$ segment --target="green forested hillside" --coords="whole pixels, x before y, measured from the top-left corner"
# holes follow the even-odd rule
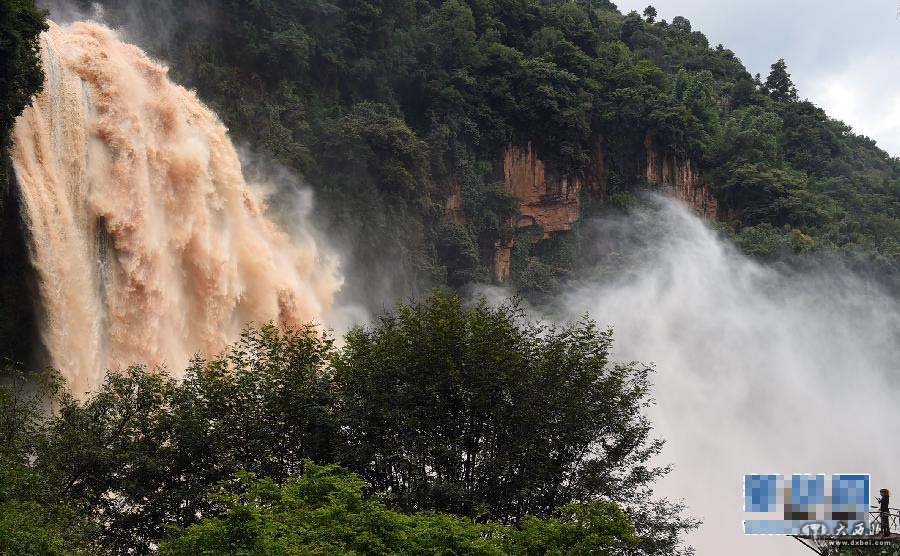
[[[736,54],[721,45],[714,46],[683,17],[657,22],[654,9],[623,15],[607,0],[550,1],[524,0],[377,1],[261,2],[191,0],[177,3],[106,0],[105,17],[126,30],[127,35],[171,63],[176,78],[193,87],[215,107],[235,135],[301,173],[316,192],[324,227],[347,248],[351,292],[356,269],[365,269],[367,296],[383,299],[439,283],[457,284],[490,278],[494,243],[513,232],[508,222],[517,204],[500,186],[499,154],[503,145],[531,143],[559,174],[585,177],[598,139],[604,147],[605,182],[582,192],[585,218],[608,200],[621,205],[643,184],[647,135],[660,147],[695,161],[719,202],[719,213],[747,252],[770,258],[786,251],[839,250],[893,269],[900,254],[900,163],[807,101],[800,101],[782,60],[774,64],[769,77],[749,76]],[[572,233],[516,250],[516,256],[536,264],[513,264],[512,282],[524,290],[552,288],[572,267]],[[465,223],[447,223],[443,217],[443,203],[456,183],[461,189]],[[387,266],[393,279],[387,285],[370,277]]]
[[[657,22],[654,9],[624,15],[606,0],[301,0],[104,0],[104,17],[130,39],[171,64],[171,72],[218,112],[237,140],[302,176],[316,194],[318,227],[344,252],[347,295],[377,307],[404,295],[418,296],[435,285],[493,281],[495,245],[522,233],[512,256],[510,282],[525,294],[554,292],[579,265],[579,228],[542,238],[541,230],[512,228],[519,201],[503,186],[502,148],[531,143],[555,174],[583,180],[580,219],[629,206],[646,183],[647,141],[696,165],[718,202],[717,219],[746,252],[767,259],[794,252],[827,251],[892,272],[900,259],[900,162],[799,96],[782,61],[774,62],[770,76],[750,76],[732,51],[713,45],[683,17]],[[244,554],[344,553],[362,546],[374,553],[573,554],[686,554],[683,533],[694,526],[681,507],[654,499],[651,486],[666,470],[651,464],[660,447],[646,419],[650,368],[610,363],[611,335],[586,322],[558,329],[528,324],[514,306],[465,308],[453,295],[437,294],[425,302],[401,306],[369,328],[354,329],[339,349],[315,331],[250,330],[232,350],[209,360],[196,360],[181,382],[138,368],[109,376],[99,392],[80,403],[51,380],[47,389],[6,370],[0,390],[0,553],[67,554],[85,553]],[[34,40],[43,23],[31,0],[0,0],[3,163],[10,123],[41,84]],[[33,349],[25,237],[14,201],[2,204],[0,356],[21,358]],[[447,199],[459,190],[461,219],[447,219]],[[602,155],[603,177],[591,174]],[[73,0],[89,12],[94,2]],[[248,170],[265,173],[268,161]]]
[[[766,79],[750,77],[733,51],[713,45],[683,17],[657,22],[654,9],[622,15],[610,1],[392,1],[248,2],[105,0],[103,17],[170,65],[176,79],[192,87],[217,110],[236,138],[301,174],[317,194],[319,225],[346,254],[347,295],[371,300],[374,307],[408,293],[421,293],[434,284],[492,280],[493,246],[515,232],[509,224],[517,203],[501,186],[500,151],[505,145],[531,142],[556,173],[585,178],[598,140],[603,143],[604,182],[582,192],[583,219],[604,206],[628,204],[629,194],[643,186],[647,136],[661,148],[693,160],[719,201],[719,213],[746,251],[767,258],[788,251],[836,249],[893,270],[900,253],[897,198],[900,163],[810,103],[800,100],[781,61]],[[516,252],[510,281],[524,291],[554,289],[573,267],[576,234],[560,233],[547,242],[524,242]],[[443,205],[455,187],[461,191],[464,222],[447,222]],[[7,105],[16,113],[22,102]],[[86,13],[93,3],[81,0]]]

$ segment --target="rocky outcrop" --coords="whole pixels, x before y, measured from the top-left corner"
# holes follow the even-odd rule
[[[710,189],[709,184],[703,180],[699,174],[693,161],[669,152],[657,147],[652,137],[648,135],[645,141],[646,164],[645,177],[647,182],[672,188],[674,196],[689,206],[699,215],[712,219],[716,219],[718,215],[718,204]]]
[[[509,145],[501,151],[504,188],[519,201],[519,212],[507,223],[514,229],[539,226],[545,239],[556,233],[569,231],[582,214],[582,198],[601,203],[606,201],[606,185],[607,181],[603,143],[598,139],[587,170],[580,175],[575,176],[556,171],[551,164],[541,159],[531,143],[524,145]],[[648,135],[645,141],[646,164],[643,170],[645,180],[649,183],[667,187],[673,195],[704,217],[715,219],[718,215],[718,205],[707,182],[702,179],[693,161],[655,146],[652,136]],[[514,233],[510,239],[501,239],[494,244],[493,269],[496,280],[500,282],[507,281],[510,275],[513,252],[516,240]],[[444,206],[444,221],[462,224],[465,220],[458,182],[451,182]],[[630,171],[635,183],[640,181],[641,163],[636,160],[636,166]],[[539,234],[534,241],[542,240]]]
[[[513,224],[517,228],[538,225],[543,229],[544,237],[548,237],[551,233],[571,229],[572,225],[578,218],[580,213],[579,194],[583,186],[581,178],[548,175],[547,164],[537,157],[530,143],[525,147],[509,146],[504,149],[503,159],[504,182],[507,191],[520,201],[520,214]]]
[[[538,157],[530,141],[526,146],[508,145],[502,152],[505,189],[521,203],[519,213],[511,223],[515,229],[536,225],[540,227],[545,239],[554,233],[571,230],[572,226],[579,218],[581,209],[580,194],[585,186],[585,179],[557,173]],[[495,278],[502,283],[509,278],[512,254],[515,243],[515,238],[495,244],[494,265]],[[603,159],[602,145],[599,141],[588,180],[592,192],[597,191],[602,193]]]
[[[465,217],[463,207],[463,202],[460,185],[458,179],[451,179],[449,186],[449,193],[444,202],[444,221],[460,225],[465,224]]]

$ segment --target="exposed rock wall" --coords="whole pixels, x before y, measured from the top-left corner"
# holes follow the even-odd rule
[[[449,193],[444,202],[444,221],[460,225],[465,224],[465,217],[462,205],[463,199],[462,200],[461,188],[458,180],[454,178],[449,182]]]
[[[710,189],[709,184],[703,180],[699,174],[693,161],[667,152],[657,146],[649,134],[645,140],[646,154],[646,166],[645,177],[648,182],[662,185],[673,188],[674,195],[700,215],[715,220],[718,216],[718,204]]]
[[[579,178],[548,175],[546,163],[537,157],[530,142],[526,147],[514,146],[510,145],[504,149],[503,158],[504,181],[506,189],[520,201],[520,215],[513,224],[518,228],[536,224],[542,227],[545,238],[557,231],[570,230],[580,213],[579,194],[583,186],[583,181]]]
[[[585,186],[585,180],[579,177],[558,174],[548,167],[547,163],[538,157],[530,141],[526,146],[508,145],[502,152],[505,189],[520,201],[520,213],[511,223],[515,229],[536,225],[541,226],[544,239],[557,232],[568,231],[579,217],[581,208],[579,195]],[[508,241],[500,241],[495,245],[494,264],[495,278],[502,283],[509,278],[512,254],[515,243],[515,238]],[[602,144],[598,142],[597,153],[589,173],[592,192],[602,190],[603,161]]]
[[[607,195],[607,181],[604,146],[598,139],[588,167],[582,176],[572,176],[555,171],[550,164],[541,159],[531,143],[524,145],[508,145],[501,153],[504,184],[507,191],[519,200],[519,212],[508,224],[515,229],[536,225],[541,227],[544,239],[555,233],[569,231],[582,213],[582,195],[594,201],[605,202]],[[707,182],[702,179],[693,161],[655,146],[652,136],[648,135],[645,141],[646,164],[643,177],[649,182],[670,188],[672,194],[702,216],[712,219],[718,218],[718,206]],[[507,281],[510,275],[513,249],[516,241],[514,236],[508,240],[499,240],[494,244],[493,268],[495,279],[500,282]],[[458,181],[451,181],[444,206],[444,221],[462,224],[465,220]],[[640,174],[633,177],[639,182]],[[640,164],[634,170],[640,172]]]

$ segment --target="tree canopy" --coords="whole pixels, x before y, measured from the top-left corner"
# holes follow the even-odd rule
[[[695,526],[681,506],[651,497],[650,485],[667,470],[647,463],[660,449],[646,417],[650,368],[637,364],[617,364],[608,359],[613,336],[587,320],[559,327],[528,321],[516,305],[465,304],[454,294],[438,291],[422,302],[402,304],[374,324],[349,331],[341,347],[313,326],[287,331],[271,326],[247,329],[241,340],[216,357],[194,360],[180,380],[140,366],[109,374],[100,389],[82,401],[72,398],[56,380],[26,388],[26,378],[0,385],[0,432],[5,440],[0,468],[0,531],[17,530],[6,542],[38,547],[36,554],[65,554],[80,550],[114,554],[150,554],[163,541],[162,554],[180,554],[203,549],[232,555],[270,549],[274,555],[302,551],[420,554],[456,548],[464,554],[586,554],[593,545],[634,554],[677,554],[684,551],[683,533]]]
[[[343,468],[307,463],[303,477],[291,478],[284,485],[243,474],[210,493],[217,506],[217,517],[207,518],[177,533],[161,544],[161,556],[192,556],[198,554],[265,554],[269,555],[318,554],[422,555],[453,554],[480,556],[563,554],[574,556],[600,553],[611,556],[630,554],[639,549],[641,542],[627,516],[614,504],[602,502],[569,505],[561,509],[558,515],[548,519],[527,518],[520,528],[480,523],[451,515],[432,513],[402,514],[388,509],[379,498],[365,496],[366,483]]]
[[[797,90],[790,78],[784,59],[780,59],[771,66],[771,71],[764,84],[764,89],[774,100],[782,102],[791,102],[797,100]]]

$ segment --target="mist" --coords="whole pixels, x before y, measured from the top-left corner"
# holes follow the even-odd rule
[[[900,411],[895,398],[900,388],[895,373],[900,356],[900,304],[876,285],[834,264],[822,263],[802,271],[768,268],[740,254],[715,231],[675,201],[652,196],[648,207],[622,217],[603,218],[590,224],[591,245],[588,260],[605,262],[605,272],[589,274],[559,299],[565,318],[575,318],[587,312],[600,323],[615,328],[615,358],[653,363],[656,367],[654,420],[657,434],[668,441],[660,460],[675,464],[672,473],[657,485],[657,495],[686,501],[691,515],[705,522],[688,540],[700,554],[803,554],[807,549],[791,538],[744,536],[742,532],[742,475],[746,473],[872,473],[871,489],[900,487],[900,475],[891,473],[892,464],[900,458],[900,449],[891,441],[900,434]]]
[[[668,441],[659,462],[675,464],[673,472],[657,485],[657,495],[686,501],[691,515],[703,520],[703,526],[688,539],[700,556],[716,554],[804,554],[806,549],[790,538],[748,537],[741,533],[743,473],[872,473],[871,489],[900,488],[900,474],[889,472],[900,451],[891,441],[900,433],[900,409],[894,398],[900,389],[895,373],[900,357],[900,303],[875,284],[830,261],[797,269],[764,266],[740,254],[712,228],[672,200],[653,196],[646,207],[622,216],[599,219],[589,224],[590,248],[581,257],[597,263],[597,271],[581,277],[556,300],[554,318],[576,319],[585,313],[615,330],[615,358],[655,364],[655,405],[651,411],[658,435]],[[347,281],[335,300],[335,310],[325,324],[339,332],[368,318],[371,307],[389,307],[395,299],[411,293],[410,278],[401,275],[400,254],[387,252],[381,268],[366,268],[348,259],[350,237],[322,237],[298,223],[316,222],[317,213],[309,188],[284,169],[252,164],[256,155],[246,154],[242,161],[254,188],[269,184],[274,217],[291,235],[338,252]],[[152,17],[136,11],[114,25],[125,38],[152,49],[154,55],[166,60],[167,46],[178,39],[167,32],[172,3],[166,0]],[[60,22],[98,16],[73,10],[70,2],[41,1]],[[208,18],[198,1],[184,12],[200,24]],[[180,67],[177,74],[190,86],[191,67]]]

